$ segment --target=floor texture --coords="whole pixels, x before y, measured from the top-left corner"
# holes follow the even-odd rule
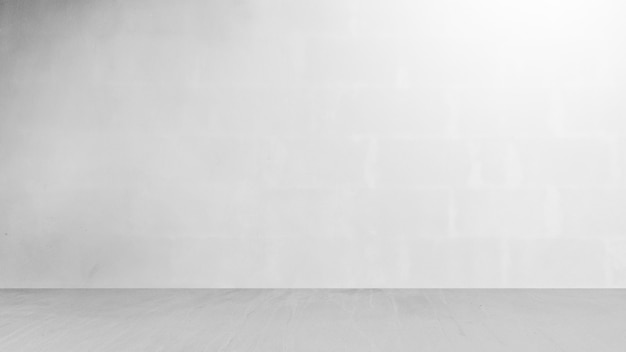
[[[626,290],[390,290],[384,289],[350,290],[95,290],[0,290],[0,351],[309,351],[568,351],[626,351]]]

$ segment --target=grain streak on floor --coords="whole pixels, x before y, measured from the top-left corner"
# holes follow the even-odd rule
[[[626,290],[399,290],[377,289],[342,290],[223,290],[9,290],[0,290],[0,351],[306,351],[537,351],[626,351]]]

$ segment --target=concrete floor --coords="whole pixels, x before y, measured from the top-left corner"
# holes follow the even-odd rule
[[[385,289],[357,290],[95,290],[0,290],[0,351],[326,351],[606,351],[626,351],[626,290],[389,290]]]

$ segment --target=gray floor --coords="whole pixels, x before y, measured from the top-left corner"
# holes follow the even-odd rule
[[[0,290],[0,351],[351,351],[626,351],[626,290],[294,290]]]

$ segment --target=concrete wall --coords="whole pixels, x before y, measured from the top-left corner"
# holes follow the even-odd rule
[[[495,1],[427,0],[321,0],[155,1],[0,0],[0,287],[626,287],[626,75],[625,6],[618,1],[600,0]]]

